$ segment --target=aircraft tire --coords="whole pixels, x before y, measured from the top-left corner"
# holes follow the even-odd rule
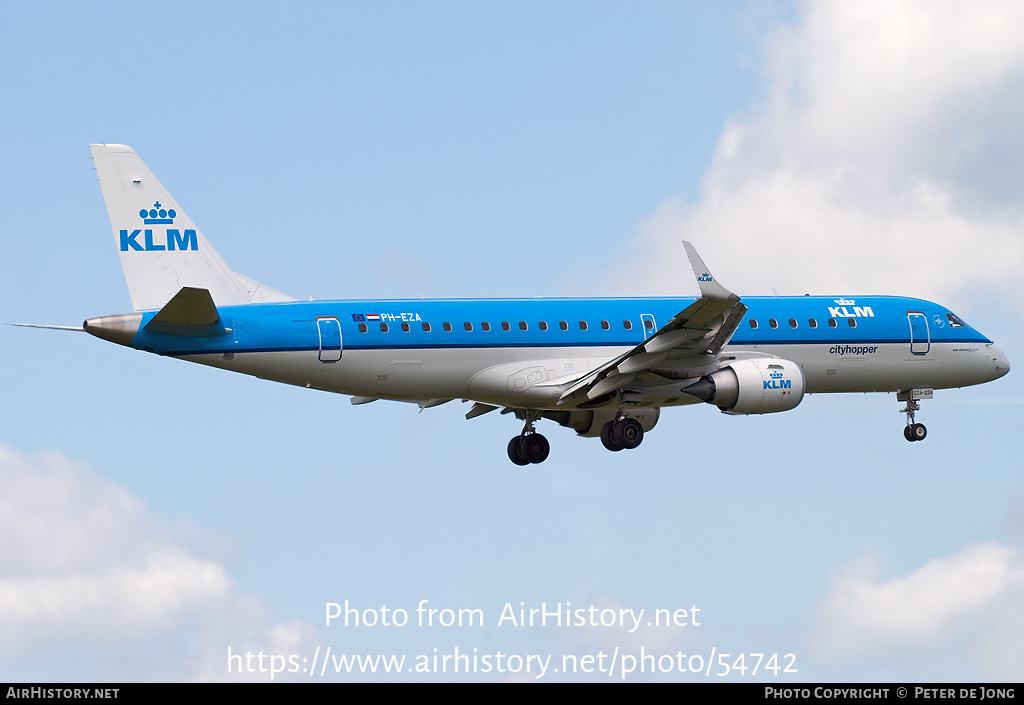
[[[519,466],[525,466],[531,463],[522,453],[522,446],[523,436],[515,436],[510,441],[507,448],[509,460]]]
[[[624,449],[633,449],[640,445],[643,439],[644,433],[642,426],[636,419],[628,418],[619,420],[615,423],[612,429],[612,439]]]
[[[608,421],[602,428],[600,436],[603,446],[610,451],[616,452],[622,450],[623,446],[614,439],[613,434],[613,430],[615,425],[615,421]]]
[[[925,424],[915,423],[905,426],[904,435],[907,440],[913,442],[924,440],[927,434]]]
[[[549,443],[545,437],[538,433],[532,433],[521,438],[519,449],[519,453],[530,463],[538,464],[547,459],[549,453],[550,447]]]

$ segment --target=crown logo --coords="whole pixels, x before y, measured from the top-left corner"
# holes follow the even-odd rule
[[[840,298],[833,301],[838,305],[855,305],[855,300]]]
[[[161,208],[161,204],[157,201],[152,209],[140,209],[139,216],[143,218],[145,224],[173,224],[173,219],[177,216],[176,211],[172,209],[166,210]]]
[[[779,372],[773,372],[769,374],[772,379],[782,379],[783,377],[783,373]]]

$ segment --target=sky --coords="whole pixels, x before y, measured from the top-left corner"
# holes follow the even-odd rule
[[[1024,487],[1015,453],[1024,395],[1018,372],[981,387],[936,392],[917,416],[930,430],[924,443],[906,443],[896,395],[813,395],[785,414],[732,418],[705,406],[666,410],[639,449],[621,454],[542,421],[552,452],[544,465],[515,468],[504,451],[521,424],[497,413],[467,421],[458,401],[430,409],[384,402],[352,407],[347,399],[147,355],[81,334],[0,325],[0,681],[764,681],[1020,681],[1024,674]],[[936,299],[994,340],[1016,366],[1024,357],[1020,301],[1024,295],[1024,48],[1022,6],[1003,2],[588,2],[162,3],[0,3],[0,123],[9,139],[0,149],[0,322],[71,324],[131,308],[87,146],[95,141],[131,144],[234,269],[298,298],[694,295],[697,290],[679,240],[690,239],[720,281],[739,295],[896,294]],[[582,625],[521,625],[519,609],[580,610]],[[400,673],[346,671],[340,657],[405,658]],[[658,609],[676,624],[647,626]]]

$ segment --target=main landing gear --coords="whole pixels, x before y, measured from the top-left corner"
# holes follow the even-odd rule
[[[541,434],[535,432],[529,434],[512,437],[508,445],[508,456],[515,465],[523,466],[534,463],[542,463],[548,456],[550,447],[546,438]]]
[[[600,436],[603,445],[610,451],[617,451],[636,448],[642,442],[644,434],[642,425],[635,419],[622,416],[612,421],[607,422],[602,428]]]
[[[521,466],[543,462],[548,456],[550,448],[548,441],[542,434],[535,432],[534,423],[540,416],[538,412],[523,412],[521,417],[525,422],[524,428],[521,434],[512,438],[508,445],[508,457],[515,464]]]
[[[536,432],[534,425],[542,416],[542,411],[514,409],[516,417],[525,422],[522,432],[510,440],[506,449],[511,462],[518,466],[540,463],[547,459],[550,448],[548,441],[542,434]],[[644,427],[640,419],[626,416],[625,410],[620,408],[614,419],[604,424],[601,428],[600,436],[603,444],[608,450],[617,451],[636,448],[641,444],[644,436]],[[657,421],[657,409],[654,414],[641,415],[651,429]],[[588,427],[583,429],[583,435],[590,435],[596,426],[590,426],[592,419],[587,419]],[[610,414],[605,413],[604,418],[608,418]]]
[[[898,401],[906,401],[906,407],[899,411],[906,414],[907,418],[904,434],[906,440],[912,442],[924,440],[927,434],[926,425],[915,422],[915,412],[920,411],[920,405],[917,399],[932,398],[932,389],[926,390],[909,390],[906,392],[899,392],[897,396]]]

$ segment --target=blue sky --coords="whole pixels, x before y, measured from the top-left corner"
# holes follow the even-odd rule
[[[1015,6],[948,3],[290,3],[69,4],[0,3],[0,122],[8,136],[0,160],[0,206],[4,215],[0,321],[66,324],[131,309],[87,145],[115,141],[133,146],[234,269],[298,297],[469,297],[695,293],[679,239],[691,239],[720,280],[740,295],[892,293],[934,297],[994,339],[1015,363],[1024,358],[1021,328],[1022,215],[1024,42]],[[86,336],[1,326],[0,342],[0,680],[259,680],[266,675],[227,673],[227,649],[311,657],[314,652],[406,655],[453,652],[572,655],[607,653],[794,653],[798,672],[766,680],[1019,680],[1024,674],[1022,558],[1024,495],[1014,452],[1023,395],[1016,373],[987,386],[942,392],[922,405],[928,440],[908,445],[894,395],[812,396],[786,414],[732,419],[708,407],[668,410],[638,451],[615,454],[552,424],[550,460],[522,471],[508,462],[503,448],[519,423],[495,413],[467,422],[457,402],[424,411],[384,402],[354,407],[345,399],[136,353]],[[701,625],[675,629],[497,627],[505,603],[640,610],[701,608]],[[325,603],[348,601],[362,609],[479,608],[488,624],[461,628],[324,626]],[[401,679],[533,680],[534,672],[404,674]],[[626,680],[709,680],[692,673],[630,674]],[[541,680],[609,680],[608,675],[548,673]],[[313,680],[395,680],[379,674]]]

